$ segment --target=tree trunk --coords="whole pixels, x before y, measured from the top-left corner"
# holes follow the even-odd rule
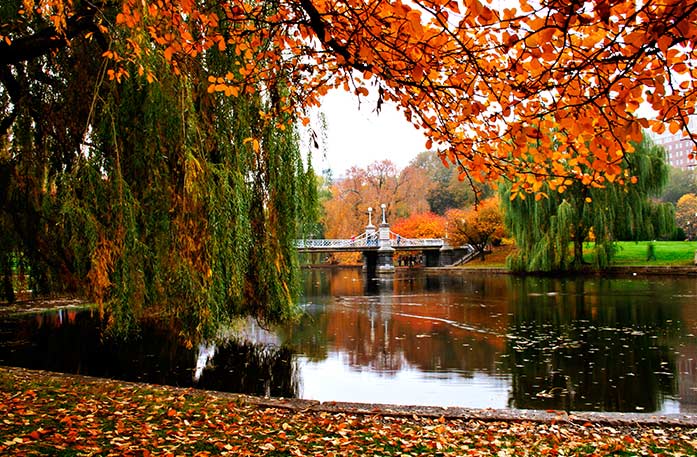
[[[10,259],[10,255],[6,253],[1,255],[0,256],[0,267],[2,270],[3,279],[2,290],[4,298],[10,303],[13,303],[16,299],[13,288],[12,283],[12,265]]]
[[[575,268],[580,268],[583,264],[583,238],[576,236],[573,243],[574,245],[573,259],[572,264]]]

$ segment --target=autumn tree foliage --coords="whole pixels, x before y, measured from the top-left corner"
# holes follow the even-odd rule
[[[421,188],[429,183],[416,171],[408,168],[401,171],[388,159],[370,164],[365,168],[353,167],[347,171],[344,177],[336,180],[331,188],[331,198],[324,203],[325,215],[325,235],[329,238],[347,238],[362,233],[368,222],[368,207],[373,208],[373,224],[378,225],[381,219],[381,204],[387,205],[386,218],[391,223],[395,217],[409,216],[412,212],[422,212],[427,210],[428,206]]]
[[[416,156],[410,163],[408,167],[417,169],[424,173],[430,184],[426,189],[426,199],[430,207],[430,211],[443,216],[448,209],[461,208],[474,203],[480,198],[487,198],[493,195],[493,191],[490,185],[484,184],[477,184],[473,186],[463,183],[460,178],[460,173],[455,166],[445,167],[439,157],[431,151],[424,151]]]
[[[678,201],[676,207],[676,223],[684,232],[687,239],[692,240],[697,239],[697,195],[690,193],[682,196]]]
[[[271,323],[294,314],[297,285],[296,253],[293,242],[301,221],[313,211],[316,190],[313,170],[304,166],[291,110],[282,99],[291,81],[276,79],[276,84],[231,97],[207,91],[207,72],[231,67],[242,58],[231,50],[200,53],[185,66],[172,67],[164,58],[153,58],[146,69],[126,61],[121,68],[133,77],[110,78],[117,37],[99,21],[112,25],[122,3],[40,3],[41,11],[17,13],[32,2],[9,1],[1,4],[3,48],[0,52],[0,176],[0,258],[4,267],[7,257],[27,262],[34,293],[74,293],[87,295],[98,303],[113,331],[126,332],[136,327],[142,317],[155,315],[167,319],[190,343],[200,336],[213,334],[218,326],[240,315],[250,315]]]
[[[583,253],[583,243],[593,237],[593,263],[596,268],[608,267],[614,252],[614,242],[621,240],[652,240],[658,238],[672,238],[675,229],[673,208],[671,203],[658,204],[650,198],[659,195],[667,180],[668,168],[664,159],[665,152],[646,136],[641,143],[632,145],[636,152],[627,157],[627,163],[623,166],[627,175],[632,174],[635,183],[627,187],[615,181],[605,181],[603,186],[571,180],[556,192],[552,192],[545,186],[541,189],[550,192],[546,195],[537,194],[535,198],[515,198],[509,184],[500,188],[504,207],[506,226],[515,240],[518,250],[508,258],[508,266],[515,271],[545,272],[578,269],[584,264]]]
[[[477,207],[473,206],[468,209],[454,209],[447,212],[446,216],[448,224],[448,234],[449,242],[455,246],[468,244],[472,245],[483,261],[486,249],[491,243],[501,240],[505,235],[504,220],[497,197],[493,197],[482,201]]]
[[[414,213],[408,217],[396,220],[390,227],[393,232],[407,238],[443,238],[445,235],[446,218],[430,212]]]
[[[263,252],[246,251],[242,258],[257,261],[269,255],[274,261],[216,284],[218,297],[245,290],[254,312],[263,314],[289,299],[287,280],[273,281],[274,288],[258,287],[269,275],[280,278],[289,265],[290,208],[299,194],[296,154],[286,155],[295,127],[331,88],[343,87],[360,97],[372,91],[378,94],[377,110],[386,101],[395,103],[412,123],[429,137],[426,149],[436,148],[444,163],[457,168],[460,180],[471,183],[509,178],[511,196],[569,188],[569,181],[588,186],[631,183],[636,175],[626,166],[643,129],[685,131],[697,100],[695,56],[697,3],[680,0],[527,1],[500,8],[481,1],[301,0],[297,1],[193,0],[7,0],[0,5],[0,136],[3,140],[1,174],[20,178],[0,191],[2,198],[17,198],[28,209],[13,225],[44,241],[33,244],[34,274],[44,286],[52,281],[75,288],[87,275],[95,296],[111,296],[124,284],[120,300],[128,313],[141,309],[126,302],[146,302],[169,288],[171,278],[188,278],[177,291],[211,291],[208,256],[221,251],[204,243],[225,231],[227,220],[254,228],[251,233],[264,237]],[[109,230],[93,230],[81,256],[63,247],[76,241],[69,222],[60,223],[65,211],[43,199],[66,189],[62,173],[86,173],[84,163],[93,161],[89,180],[76,194],[76,215],[84,216],[82,203],[98,209],[95,226],[109,225]],[[143,233],[173,233],[171,240],[142,240],[133,232],[152,214],[164,218]],[[204,292],[196,297],[197,321],[219,313]],[[231,213],[216,211],[209,188],[224,192]],[[239,264],[221,261],[214,266],[227,273]],[[149,268],[121,263],[127,253]],[[254,189],[255,201],[239,197],[248,186]],[[274,290],[273,296],[257,297],[253,290]],[[650,118],[638,110],[645,104],[656,113]],[[138,286],[156,278],[150,293]],[[136,113],[129,110],[143,102],[151,106]],[[43,211],[51,206],[56,216],[47,219]],[[165,263],[145,260],[153,252]],[[158,133],[144,136],[143,125]],[[61,254],[47,259],[47,249]],[[239,174],[220,177],[234,168]],[[227,250],[238,243],[227,239]]]
[[[687,116],[693,113],[697,96],[694,84],[697,5],[681,0],[646,1],[616,0],[573,2],[555,0],[523,1],[505,8],[477,0],[452,1],[426,0],[411,3],[377,0],[228,1],[224,2],[182,0],[91,2],[60,0],[26,0],[21,7],[23,18],[40,15],[45,19],[40,28],[18,29],[8,20],[3,28],[0,65],[14,65],[48,53],[86,36],[105,42],[108,76],[117,80],[142,74],[153,79],[151,62],[162,58],[177,72],[185,71],[200,54],[213,50],[232,52],[240,58],[223,68],[209,68],[208,91],[237,96],[289,79],[289,90],[282,96],[289,110],[300,111],[318,105],[329,88],[343,87],[360,95],[376,90],[380,102],[396,102],[407,118],[429,136],[428,148],[437,147],[444,161],[457,165],[465,180],[484,181],[506,176],[514,180],[512,193],[538,191],[543,185],[539,177],[548,176],[547,186],[556,190],[568,177],[598,184],[600,178],[622,178],[620,164],[631,150],[630,141],[641,142],[641,128],[652,127],[655,131],[687,129]],[[561,148],[548,149],[546,132],[557,127]],[[657,113],[651,120],[637,111],[645,103]],[[529,142],[539,142],[541,147],[529,150]]]

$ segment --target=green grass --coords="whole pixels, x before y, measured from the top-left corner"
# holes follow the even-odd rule
[[[643,241],[639,242],[617,242],[617,250],[613,259],[612,265],[619,266],[690,266],[694,265],[694,256],[697,249],[697,241]],[[584,243],[584,259],[589,262],[592,261],[592,243]],[[648,247],[649,243],[653,243],[656,260],[647,260]]]

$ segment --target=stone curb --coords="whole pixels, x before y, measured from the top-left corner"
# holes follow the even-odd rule
[[[282,408],[296,411],[311,412],[344,413],[360,415],[372,415],[402,417],[421,417],[489,421],[552,423],[553,422],[562,422],[582,425],[587,423],[620,426],[668,426],[697,427],[697,415],[677,414],[582,412],[547,411],[533,410],[478,409],[454,407],[410,406],[383,404],[373,404],[342,402],[322,402],[311,400],[264,398],[230,394],[246,403],[264,407]]]

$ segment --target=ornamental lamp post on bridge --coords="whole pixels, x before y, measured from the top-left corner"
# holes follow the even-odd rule
[[[371,245],[374,239],[376,242],[376,227],[372,223],[372,214],[373,208],[369,206],[367,210],[369,219],[368,224],[365,228],[366,242],[367,245]]]

